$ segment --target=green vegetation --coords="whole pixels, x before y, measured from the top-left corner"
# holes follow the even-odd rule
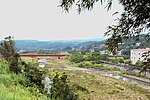
[[[100,100],[104,100],[108,99],[113,100],[121,99],[123,100],[130,99],[128,100],[142,99],[140,100],[150,99],[150,91],[131,84],[111,78],[103,76],[102,75],[86,71],[88,69],[84,69],[78,68],[79,67],[94,68],[96,69],[113,71],[117,71],[119,70],[115,67],[111,68],[111,69],[107,67],[102,65],[99,61],[106,59],[108,59],[106,55],[100,54],[99,54],[95,52],[91,54],[82,53],[82,54],[77,52],[72,54],[68,59],[73,62],[79,65],[76,67],[69,67],[74,65],[66,59],[48,59],[46,67],[42,68],[40,68],[38,62],[37,64],[37,59],[22,59],[18,57],[20,56],[16,56],[15,49],[6,49],[7,45],[12,42],[10,42],[11,38],[8,38],[9,40],[2,42],[8,44],[5,46],[1,45],[1,51],[5,50],[9,52],[0,53],[4,56],[14,50],[14,53],[10,54],[10,56],[6,56],[3,60],[0,60],[0,98],[4,100],[28,100],[32,99],[45,100],[51,99],[52,100],[88,100],[86,99],[93,100],[97,99]],[[50,86],[50,93],[46,92],[49,91],[44,87],[45,83],[44,79],[45,77],[49,77],[51,81]],[[117,59],[117,61],[121,61],[119,60]]]
[[[4,61],[0,61],[0,98],[3,100],[28,100],[33,99],[33,100],[37,99],[37,98],[42,100],[45,99],[45,100],[47,99],[46,95],[42,95],[39,91],[40,90],[36,87],[38,86],[28,86],[29,82],[30,82],[27,77],[23,74],[16,74],[9,71],[9,67],[7,63],[6,65]]]
[[[115,68],[110,68],[101,64],[95,64],[97,63],[93,64],[91,63],[93,62],[88,61],[84,61],[79,63],[74,64],[74,66],[84,68],[92,68],[100,70],[110,71],[114,69]],[[115,69],[120,70],[118,68]]]
[[[80,41],[70,42],[69,41],[62,43],[58,43],[62,45],[60,45],[56,44],[59,42],[43,41],[38,41],[22,40],[16,40],[16,46],[19,51],[23,53],[35,53],[42,54],[40,53],[50,54],[54,54],[62,52],[70,52],[81,51],[81,54],[87,53],[91,53],[91,49],[92,50],[96,52],[107,51],[105,46],[104,44],[106,43],[107,39],[106,40],[98,41],[90,41],[84,42]],[[146,48],[150,47],[149,42],[147,42],[148,38],[143,38],[147,35],[143,34],[142,33],[139,37],[139,41],[137,42],[134,38],[125,40],[121,45],[120,43],[117,49],[117,50],[122,52],[120,53],[123,55],[125,55],[125,57],[129,57],[130,53],[130,49],[139,48]]]
[[[136,41],[134,44],[132,41],[133,45],[133,47],[138,47],[141,45],[142,49],[143,48],[142,44],[144,44],[144,42],[140,43],[135,43],[137,42],[140,41],[141,36],[139,36],[143,33],[145,34],[144,38],[146,42],[146,47],[149,47],[150,41],[150,29],[149,31],[150,25],[149,5],[150,6],[149,0],[119,0],[119,4],[120,4],[123,6],[124,10],[121,14],[121,17],[117,18],[116,19],[116,24],[108,26],[107,30],[104,34],[109,37],[109,38],[105,44],[105,45],[107,49],[110,53],[117,54],[117,52],[116,52],[119,46],[125,43],[130,40],[134,40]],[[75,4],[77,7],[77,11],[80,13],[85,10],[89,10],[93,9],[95,4],[98,3],[100,3],[107,6],[104,7],[108,9],[106,10],[110,10],[113,3],[113,0],[73,0],[60,0],[60,7],[64,10],[68,12],[69,12],[70,8]],[[147,61],[145,64],[141,72],[147,73],[145,72],[150,69],[149,66],[149,56],[148,59],[145,60]],[[121,52],[129,56],[129,51],[128,51],[130,47],[126,47],[128,48],[124,50]],[[112,15],[118,14],[120,12],[116,12]]]
[[[127,60],[126,60],[122,57],[109,57],[107,61],[117,64],[122,63],[126,64],[124,63],[128,63]]]
[[[123,57],[115,57],[109,58],[108,59],[107,54],[101,54],[98,52],[94,52],[90,54],[91,53],[87,53],[86,55],[86,52],[83,56],[82,54],[78,52],[79,53],[75,52],[77,53],[72,53],[70,57],[69,56],[69,61],[73,62],[75,64],[73,65],[77,67],[88,68],[92,68],[100,70],[111,71],[121,71],[117,68],[115,67],[110,68],[106,66],[105,66],[100,62],[108,61],[114,63],[124,63],[124,61]]]
[[[0,79],[1,77],[0,84],[1,88],[2,88],[0,92],[0,98],[4,100],[6,99],[19,100],[39,99],[41,100],[50,98],[53,100],[65,100],[65,98],[67,98],[67,100],[73,99],[71,100],[75,100],[79,97],[76,95],[75,96],[73,91],[72,93],[67,84],[66,81],[67,76],[65,75],[61,76],[61,78],[56,77],[60,74],[55,74],[57,75],[53,78],[52,88],[50,96],[49,93],[48,95],[44,87],[44,80],[47,70],[45,70],[39,67],[39,64],[34,62],[34,60],[31,60],[33,61],[27,63],[24,61],[22,61],[22,60],[16,52],[14,42],[11,37],[8,37],[1,43],[0,48],[0,53],[4,59],[4,60],[1,61],[0,66]],[[61,86],[61,88],[57,88]]]
[[[133,38],[125,40],[124,43],[123,43],[118,46],[118,50],[121,51],[122,55],[127,55],[129,58],[130,54],[130,49],[144,48],[149,48],[150,46],[148,40],[148,38],[144,38],[147,36],[145,34],[141,34],[140,36],[139,34],[139,41],[137,41]]]
[[[150,39],[149,27],[150,29],[150,24],[149,5],[150,5],[149,0],[119,0],[119,4],[120,4],[123,6],[124,10],[122,13],[120,18],[117,18],[116,23],[115,25],[108,26],[108,29],[105,33],[105,35],[110,36],[106,43],[106,46],[108,50],[115,54],[116,52],[117,46],[118,48],[119,43],[123,43],[125,39],[135,38],[137,42],[139,39],[139,35],[144,32],[147,36],[145,37],[148,38],[148,43]],[[108,11],[109,10],[111,9],[111,5],[113,4],[113,0],[77,0],[78,1],[72,0],[60,0],[60,7],[64,10],[68,12],[69,12],[70,8],[75,4],[77,6],[77,10],[79,13],[85,10],[89,10],[93,9],[96,3],[99,3],[104,4]],[[112,15],[118,14],[120,12],[116,12]]]
[[[83,61],[84,59],[82,54],[80,53],[76,53],[76,52],[72,54],[69,58],[70,61],[73,62],[78,63]]]
[[[71,89],[75,91],[75,93],[79,95],[79,100],[118,100],[120,99],[125,100],[135,100],[139,99],[143,100],[150,99],[150,92],[148,89],[144,89],[134,84],[127,83],[127,82],[111,78],[94,73],[91,73],[85,70],[81,69],[77,67],[69,67],[73,65],[65,59],[54,59],[47,62],[49,63],[46,67],[46,69],[50,68],[51,69],[49,73],[50,76],[53,77],[56,75],[55,71],[59,72],[59,74],[63,75],[64,71],[67,75],[67,77],[66,81],[70,88]]]
[[[109,55],[105,54],[102,54],[98,52],[88,53],[80,54],[83,52],[79,53],[81,52],[75,52],[71,53],[71,56],[69,57],[69,61],[77,63],[84,61],[107,61],[108,59],[107,55],[108,56]]]
[[[19,60],[20,60],[18,52],[17,54],[15,48],[15,43],[13,39],[9,36],[10,37],[6,37],[0,44],[0,53],[2,57],[2,58],[6,60],[9,66],[10,71],[17,73],[17,74],[21,72],[21,66],[19,66]]]
[[[21,65],[25,67],[24,68],[22,72],[22,73],[17,74],[13,72],[10,71],[9,68],[8,64],[5,64],[4,61],[0,61],[0,87],[1,85],[0,94],[0,98],[4,100],[6,99],[17,100],[25,100],[34,99],[43,100],[47,100],[51,98],[51,100],[78,100],[78,95],[73,93],[75,92],[74,91],[70,89],[70,88],[67,82],[66,83],[67,77],[68,76],[64,73],[61,75],[57,73],[53,72],[53,76],[49,75],[49,71],[47,69],[43,69],[39,67],[38,68],[38,64],[29,62],[28,64],[24,63]],[[44,79],[46,75],[49,76],[52,81],[51,86],[51,90],[50,95],[48,94],[46,88],[44,88],[44,83],[45,83]]]
[[[75,92],[74,91],[70,89],[68,84],[67,83],[67,75],[64,73],[60,76],[57,72],[53,79],[53,82],[51,86],[52,86],[51,91],[51,96],[50,96],[52,100],[78,100],[78,95],[73,93]]]
[[[104,42],[100,40],[104,40],[103,38],[101,39],[98,40],[100,41],[95,41],[95,39],[91,40],[77,40],[79,41],[74,40],[68,41],[70,40],[66,41],[45,41],[29,40],[16,40],[16,47],[20,52],[27,53],[57,53],[61,52],[66,51],[68,52],[74,50],[72,51],[81,50],[85,50],[88,48],[86,47],[91,47],[91,45],[96,44],[104,44]]]
[[[35,99],[42,100],[46,100],[50,98],[53,100],[60,100],[59,97],[62,100],[67,100],[66,98],[73,100],[80,99],[78,100],[88,99],[92,100],[96,99],[99,100],[103,100],[107,99],[114,100],[120,99],[125,100],[127,99],[132,100],[138,99],[140,98],[141,100],[150,99],[150,92],[147,90],[134,85],[130,84],[126,82],[103,76],[98,74],[88,73],[81,70],[77,68],[70,67],[68,67],[73,65],[65,59],[53,59],[48,61],[48,65],[43,69],[41,69],[37,67],[29,68],[31,69],[28,73],[34,72],[30,77],[29,79],[26,75],[26,73],[17,74],[10,72],[12,73],[10,73],[8,65],[3,61],[0,62],[0,72],[1,70],[0,79],[0,85],[1,87],[0,92],[0,96],[2,99],[21,100]],[[44,86],[43,83],[44,79],[42,79],[42,85],[37,85],[38,81],[34,81],[31,82],[31,78],[33,80],[33,76],[35,80],[36,80],[36,77],[41,77],[36,75],[40,74],[42,78],[42,75],[39,73],[43,70],[45,72],[45,76],[49,76],[51,80],[54,82],[50,85],[52,86],[51,91],[51,95],[47,95],[47,90],[40,86]],[[28,65],[28,67],[31,63],[32,65],[32,59]],[[86,63],[87,65],[89,64],[90,65],[92,63]],[[35,64],[33,64],[33,66],[38,66]],[[47,70],[50,69],[52,70]],[[42,88],[42,93],[41,91]]]

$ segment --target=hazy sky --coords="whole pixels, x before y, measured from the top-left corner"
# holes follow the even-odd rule
[[[114,6],[113,6],[111,11],[107,12],[107,10],[99,3],[95,5],[93,10],[91,11],[86,11],[81,13],[80,15],[76,12],[74,6],[70,11],[70,13],[64,13],[61,8],[57,7],[59,4],[59,0],[0,0],[0,39],[2,39],[7,36],[14,36],[15,39],[34,39],[39,40],[37,39],[44,40],[53,40],[66,39],[70,39],[89,38],[102,37],[104,32],[105,32],[107,26],[113,24],[113,20],[117,17],[116,16],[112,16],[113,13],[117,11],[122,11],[122,6],[120,5],[119,7],[118,3],[114,3]]]

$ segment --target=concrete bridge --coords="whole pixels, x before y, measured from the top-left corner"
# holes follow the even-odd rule
[[[67,57],[68,56],[70,55],[66,54],[18,54],[22,57],[26,57],[35,58],[42,58],[44,57],[49,58],[53,58],[51,57],[55,58],[59,58],[58,59]]]

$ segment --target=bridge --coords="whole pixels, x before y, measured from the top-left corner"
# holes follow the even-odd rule
[[[58,58],[64,58],[70,55],[66,54],[18,54],[22,57],[26,57],[35,58],[39,58],[44,57],[51,58],[52,57],[60,59]]]

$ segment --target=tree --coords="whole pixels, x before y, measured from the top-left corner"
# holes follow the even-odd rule
[[[128,49],[123,49],[121,52],[122,55],[130,56],[130,50]]]
[[[138,67],[142,67],[143,65],[142,61],[138,60],[135,65]]]
[[[116,54],[117,49],[119,44],[121,44],[126,40],[128,40],[134,38],[137,42],[139,39],[139,37],[141,33],[145,33],[147,35],[144,37],[149,39],[147,41],[150,45],[150,1],[148,0],[118,0],[120,4],[122,4],[124,8],[124,12],[122,13],[120,18],[118,18],[117,23],[116,25],[108,26],[108,28],[106,32],[105,31],[105,36],[110,36],[110,37],[105,44],[107,48],[111,53]],[[60,7],[66,11],[69,12],[69,10],[72,6],[74,3],[78,7],[77,10],[79,13],[83,11],[84,10],[89,10],[93,9],[95,3],[101,2],[101,4],[105,2],[107,2],[107,4],[106,6],[108,11],[111,7],[112,3],[113,0],[77,0],[60,0]],[[145,66],[143,70],[146,70],[147,66],[146,68]],[[115,14],[119,13],[117,12],[113,13]],[[146,60],[149,61],[149,59]]]
[[[138,73],[143,73],[143,76],[145,76],[147,71],[150,70],[150,51],[144,53],[143,52],[142,57],[145,57],[144,60],[143,64],[142,62],[143,67],[141,71]]]
[[[108,57],[107,56],[109,55],[105,54],[101,54],[98,52],[93,52],[91,55],[90,59],[93,61],[99,61],[100,60],[107,61]]]
[[[123,6],[124,7],[124,11],[121,15],[121,16],[120,20],[119,18],[116,25],[108,26],[108,29],[105,35],[111,35],[111,36],[106,43],[108,50],[115,54],[119,43],[121,43],[125,40],[131,38],[136,37],[137,41],[139,38],[139,34],[145,30],[146,30],[145,33],[147,34],[148,42],[150,39],[150,13],[149,15],[150,9],[150,4],[149,0],[118,0]],[[93,9],[95,3],[99,3],[104,4],[102,3],[106,2],[106,6],[108,11],[111,7],[112,3],[113,0],[60,0],[60,7],[62,7],[62,9],[68,12],[69,12],[69,10],[74,4],[77,6],[77,10],[79,13],[83,11],[84,10],[89,10]],[[117,13],[116,11],[115,15]]]
[[[4,59],[8,62],[9,66],[9,69],[14,72],[17,73],[21,72],[21,67],[19,65],[19,59],[20,57],[18,53],[16,53],[15,44],[15,43],[11,36],[9,36],[5,38],[0,44],[0,53]]]
[[[62,75],[59,75],[57,72],[53,79],[53,83],[50,85],[52,85],[50,97],[51,97],[51,100],[78,100],[78,95],[75,93],[74,92],[71,88],[70,90],[68,83],[67,85],[67,76],[64,72]]]
[[[69,57],[69,61],[77,63],[79,63],[83,61],[84,61],[83,55],[82,54],[77,52],[77,53],[70,54],[72,55]]]
[[[11,37],[9,36],[10,37],[6,37],[5,40],[0,43],[0,53],[4,59],[8,61],[9,57],[16,55],[15,54],[15,44]]]

